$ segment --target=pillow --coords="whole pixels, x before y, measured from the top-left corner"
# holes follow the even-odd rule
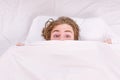
[[[89,18],[78,18],[70,17],[74,20],[75,20],[78,25],[79,25],[80,29],[80,40],[87,40],[92,41],[90,40],[94,41],[93,40],[97,41],[101,41],[106,38],[109,38],[110,36],[109,32],[110,33],[111,33],[109,29],[107,24],[99,17]],[[36,17],[33,21],[29,32],[25,42],[31,42],[44,40],[45,39],[41,36],[43,27],[45,26],[45,22],[50,18],[56,19],[58,17],[50,16],[40,16]]]

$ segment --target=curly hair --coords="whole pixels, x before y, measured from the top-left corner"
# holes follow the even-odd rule
[[[67,24],[71,26],[74,32],[74,40],[78,40],[79,38],[79,30],[80,32],[79,27],[76,22],[72,19],[71,18],[62,16],[63,17],[60,17],[56,20],[55,20],[51,18],[45,23],[45,26],[42,31],[42,37],[43,35],[44,39],[49,40],[51,39],[51,31],[53,30],[55,26],[63,24]]]

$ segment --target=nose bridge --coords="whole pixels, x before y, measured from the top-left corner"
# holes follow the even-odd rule
[[[65,34],[61,33],[60,40],[64,40],[64,35]]]

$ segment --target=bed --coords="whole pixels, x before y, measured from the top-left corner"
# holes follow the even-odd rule
[[[120,80],[120,24],[120,1],[118,0],[61,0],[6,0],[0,0],[0,80],[81,80],[116,80]],[[73,18],[79,25],[81,30],[80,34],[81,40],[75,41],[45,41],[40,35],[42,29],[46,20],[51,17],[55,18],[60,16],[67,16]],[[103,38],[111,38],[114,44],[109,44],[103,43]],[[20,46],[22,47],[15,46],[17,42],[22,42],[26,44],[26,46]]]

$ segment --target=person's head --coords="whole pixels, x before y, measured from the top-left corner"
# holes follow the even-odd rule
[[[46,22],[45,27],[44,29],[43,27],[42,36],[45,38],[43,39],[50,40],[78,40],[79,38],[79,27],[74,20],[68,17],[63,17],[65,16],[61,17],[60,17],[56,20],[50,19]]]

